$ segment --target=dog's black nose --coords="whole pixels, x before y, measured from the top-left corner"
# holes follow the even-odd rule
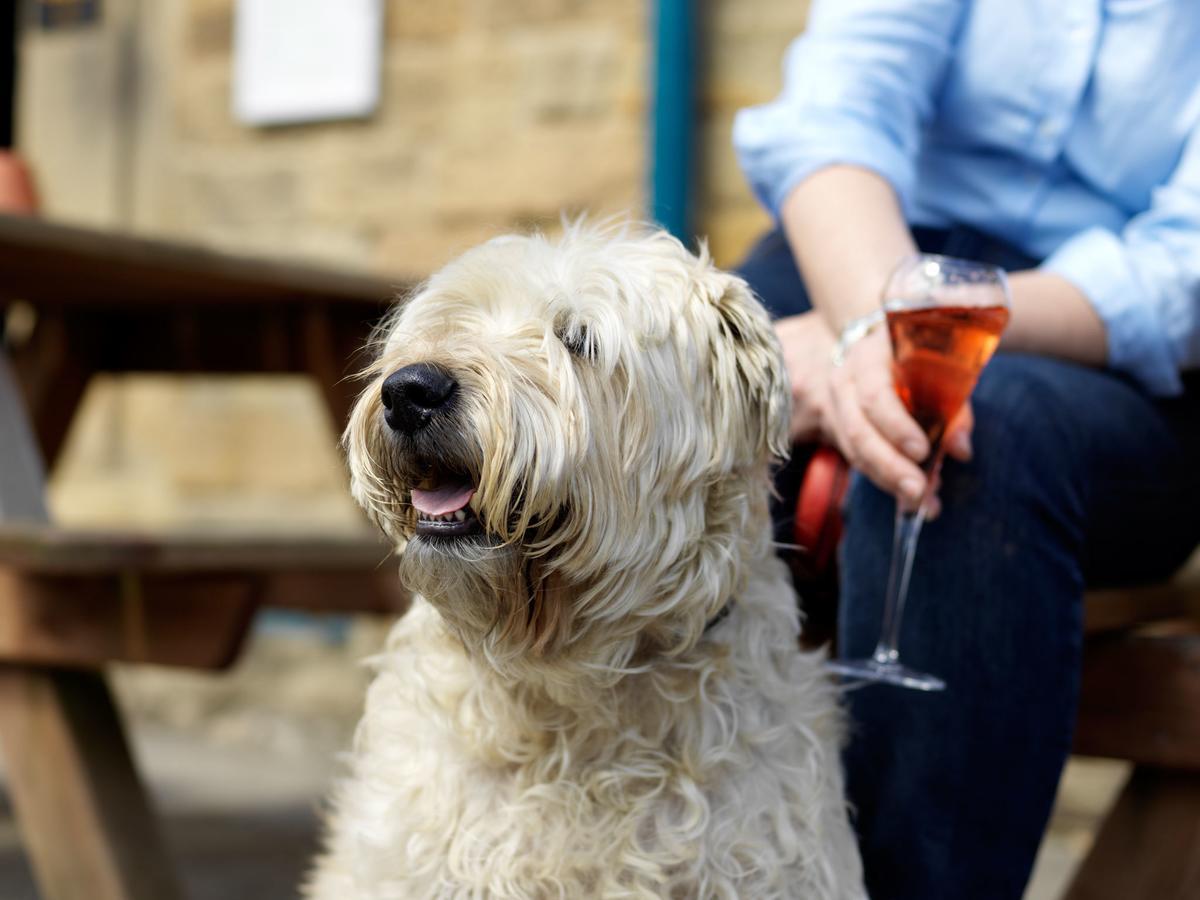
[[[381,389],[381,397],[386,423],[394,430],[411,435],[427,425],[434,414],[445,407],[457,387],[457,382],[444,368],[428,363],[417,363],[402,368],[390,375],[384,382]]]

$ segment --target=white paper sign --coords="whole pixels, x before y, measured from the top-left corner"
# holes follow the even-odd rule
[[[382,0],[236,0],[233,102],[236,119],[248,124],[267,125],[369,116],[376,108],[379,95],[383,19]]]

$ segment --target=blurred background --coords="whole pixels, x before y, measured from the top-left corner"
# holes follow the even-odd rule
[[[33,21],[21,32],[16,132],[19,148],[34,169],[46,217],[202,243],[242,253],[295,257],[402,276],[426,274],[468,246],[507,230],[555,226],[563,212],[648,214],[656,5],[646,0],[391,0],[383,5],[377,105],[365,116],[268,127],[239,122],[234,110],[235,0],[102,0],[93,20],[47,28]],[[291,383],[187,384],[144,377],[96,384],[55,479],[54,512],[76,523],[119,518],[145,524],[222,522],[355,523],[333,452],[276,453],[328,428],[306,386]],[[807,4],[793,0],[719,0],[696,7],[693,223],[723,265],[733,264],[769,222],[740,177],[728,137],[735,110],[774,95],[784,46],[803,28]],[[182,407],[188,430],[154,428],[166,410]]]
[[[506,230],[555,227],[563,213],[656,215],[707,239],[719,264],[733,265],[769,222],[741,179],[729,142],[733,113],[778,92],[783,50],[806,22],[805,0],[713,0],[703,3],[638,0],[354,0],[98,0],[82,2],[23,2],[19,12],[16,146],[34,172],[44,217],[259,256],[290,258],[404,278],[423,276],[468,246]],[[318,809],[356,719],[368,673],[356,662],[378,648],[387,623],[371,617],[329,619],[279,613],[260,616],[246,652],[231,672],[216,676],[147,667],[117,667],[114,685],[193,897],[289,897],[314,847]],[[53,514],[60,523],[91,527],[356,533],[367,528],[348,496],[336,432],[316,387],[301,376],[203,377],[104,375],[91,382],[49,486]],[[1052,897],[1090,840],[1092,824],[1120,777],[1120,766],[1074,766],[1030,897]],[[0,807],[0,897],[36,897],[7,804]],[[662,32],[664,16],[683,21],[685,44]]]

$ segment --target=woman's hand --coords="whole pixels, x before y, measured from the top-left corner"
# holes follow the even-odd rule
[[[926,489],[926,478],[918,464],[926,459],[930,451],[929,441],[896,394],[893,380],[891,351],[885,329],[878,328],[849,348],[842,366],[833,368],[829,381],[832,400],[828,419],[839,447],[852,466],[863,473],[880,488],[894,495],[909,509],[917,506]],[[950,427],[946,446],[947,454],[966,462],[971,456],[970,436],[972,420],[968,405]],[[935,516],[939,506],[933,496],[930,513]]]
[[[829,421],[831,402],[830,387],[831,361],[835,338],[825,321],[816,313],[810,312],[778,320],[775,326],[781,345],[791,387],[792,409],[789,434],[792,444],[811,443],[835,443],[835,434]]]

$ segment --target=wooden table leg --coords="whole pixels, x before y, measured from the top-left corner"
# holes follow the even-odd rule
[[[71,327],[63,312],[45,311],[41,317],[32,337],[32,345],[22,351],[17,368],[18,380],[40,449],[42,462],[47,470],[52,470],[66,440],[69,429],[93,372],[89,356],[92,351],[90,344],[101,339],[100,335],[85,332],[79,327]]]
[[[120,717],[102,673],[0,665],[0,734],[8,766],[8,782],[23,839],[44,900],[171,900],[182,896],[161,835],[129,750]]]
[[[1190,900],[1200,896],[1200,773],[1163,770],[1139,765],[1133,771],[1066,894],[1065,900],[1130,900],[1134,898],[1153,898],[1157,900]]]

